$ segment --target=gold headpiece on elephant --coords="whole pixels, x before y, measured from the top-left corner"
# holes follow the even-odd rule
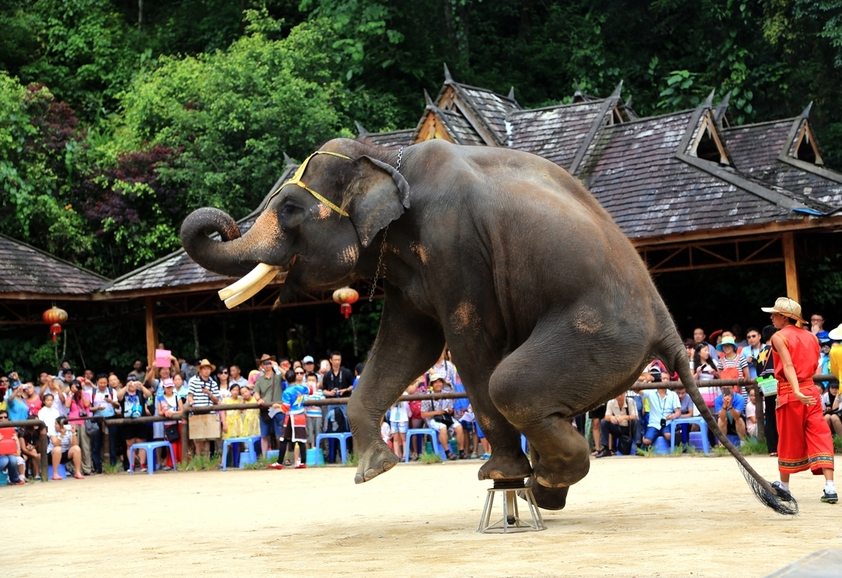
[[[347,212],[329,200],[319,193],[308,187],[301,179],[309,162],[314,156],[322,154],[342,158],[348,160],[352,158],[344,154],[328,151],[318,150],[311,154],[303,161],[294,174],[292,178],[281,184],[269,197],[267,201],[267,205],[276,194],[287,185],[295,185],[309,192],[318,200],[342,216],[349,217]]]

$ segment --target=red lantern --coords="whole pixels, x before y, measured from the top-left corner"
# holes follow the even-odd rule
[[[55,305],[50,309],[49,309],[42,314],[42,318],[45,323],[50,324],[59,323],[63,323],[67,321],[68,317],[67,312],[62,309],[55,306]]]
[[[333,298],[335,302],[341,305],[341,313],[348,319],[352,311],[351,305],[357,301],[359,297],[359,295],[357,291],[349,287],[344,287],[336,290],[333,294]]]
[[[50,324],[50,332],[52,336],[52,340],[56,343],[56,335],[61,333],[62,329],[60,324],[68,320],[68,315],[66,311],[53,305],[53,306],[42,314],[42,318],[45,323]]]

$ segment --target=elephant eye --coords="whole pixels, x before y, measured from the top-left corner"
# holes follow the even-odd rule
[[[301,214],[304,210],[302,208],[293,203],[288,201],[281,208],[280,214],[281,218],[286,220]]]

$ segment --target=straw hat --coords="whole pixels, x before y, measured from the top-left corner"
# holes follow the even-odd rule
[[[795,301],[787,297],[779,297],[776,301],[773,307],[762,307],[761,310],[768,313],[777,313],[796,320],[801,323],[806,323],[801,315],[801,306]]]
[[[256,360],[259,366],[264,361],[276,361],[276,358],[277,359],[275,355],[271,355],[264,353],[260,358]]]
[[[211,368],[211,371],[215,371],[216,367],[215,365],[211,364],[209,360],[205,358],[203,358],[199,363],[197,367],[201,368],[206,366]]]
[[[838,327],[828,332],[828,336],[831,340],[836,341],[842,341],[842,323]]]

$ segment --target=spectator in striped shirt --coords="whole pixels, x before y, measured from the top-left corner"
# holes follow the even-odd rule
[[[198,366],[198,374],[189,379],[188,386],[189,390],[188,397],[188,404],[194,407],[204,407],[218,404],[220,400],[220,392],[218,384],[210,375],[216,368],[206,359],[202,359]],[[197,454],[201,454],[205,456],[209,456],[209,444],[210,440],[194,440]]]
[[[322,424],[323,418],[321,406],[309,405],[304,407],[307,420],[307,448],[315,448],[315,439],[318,434],[322,432]],[[325,397],[322,391],[317,376],[313,371],[307,373],[306,383],[310,391],[306,398],[308,400],[323,400]]]

